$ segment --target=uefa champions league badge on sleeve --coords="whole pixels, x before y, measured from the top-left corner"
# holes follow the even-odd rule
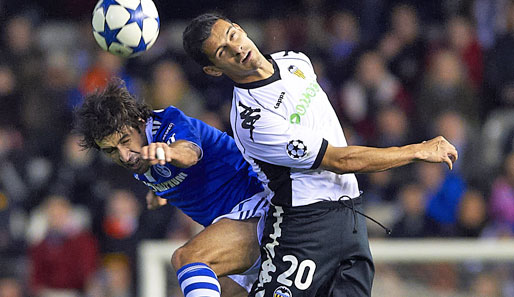
[[[293,297],[291,292],[288,288],[284,286],[280,286],[274,290],[273,297]]]
[[[289,157],[293,159],[299,159],[307,155],[307,147],[302,140],[291,140],[286,146],[286,151]]]

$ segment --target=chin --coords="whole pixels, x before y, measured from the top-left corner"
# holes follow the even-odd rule
[[[148,165],[144,165],[142,166],[135,171],[135,173],[139,174],[143,174],[147,172],[149,170],[150,166]]]

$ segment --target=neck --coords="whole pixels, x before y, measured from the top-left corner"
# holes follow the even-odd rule
[[[256,69],[245,75],[239,76],[228,76],[236,83],[241,84],[250,83],[266,79],[270,77],[274,74],[274,68],[272,63],[268,59],[264,58],[261,60],[263,61],[260,66]]]

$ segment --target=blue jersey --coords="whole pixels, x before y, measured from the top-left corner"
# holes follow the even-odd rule
[[[154,165],[144,174],[134,174],[135,178],[141,181],[155,192],[159,196],[165,199],[170,203],[180,209],[194,220],[204,226],[210,225],[216,217],[229,213],[236,204],[264,190],[252,168],[244,159],[240,153],[233,139],[225,133],[198,120],[187,116],[175,107],[169,107],[164,110],[154,111],[153,117],[147,120],[146,131],[148,143],[157,142],[171,143],[178,140],[187,140],[197,145],[202,151],[202,155],[198,163],[188,168],[179,168],[167,163],[166,165]]]

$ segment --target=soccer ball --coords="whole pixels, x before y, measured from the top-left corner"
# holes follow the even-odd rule
[[[101,48],[116,55],[128,58],[136,56],[149,49],[155,42],[159,33],[160,22],[157,9],[152,0],[99,0],[95,7],[93,12],[92,23],[94,37]]]
[[[286,145],[286,150],[289,156],[294,159],[298,159],[303,157],[305,156],[307,152],[307,148],[305,144],[304,144],[302,140],[292,140]]]

